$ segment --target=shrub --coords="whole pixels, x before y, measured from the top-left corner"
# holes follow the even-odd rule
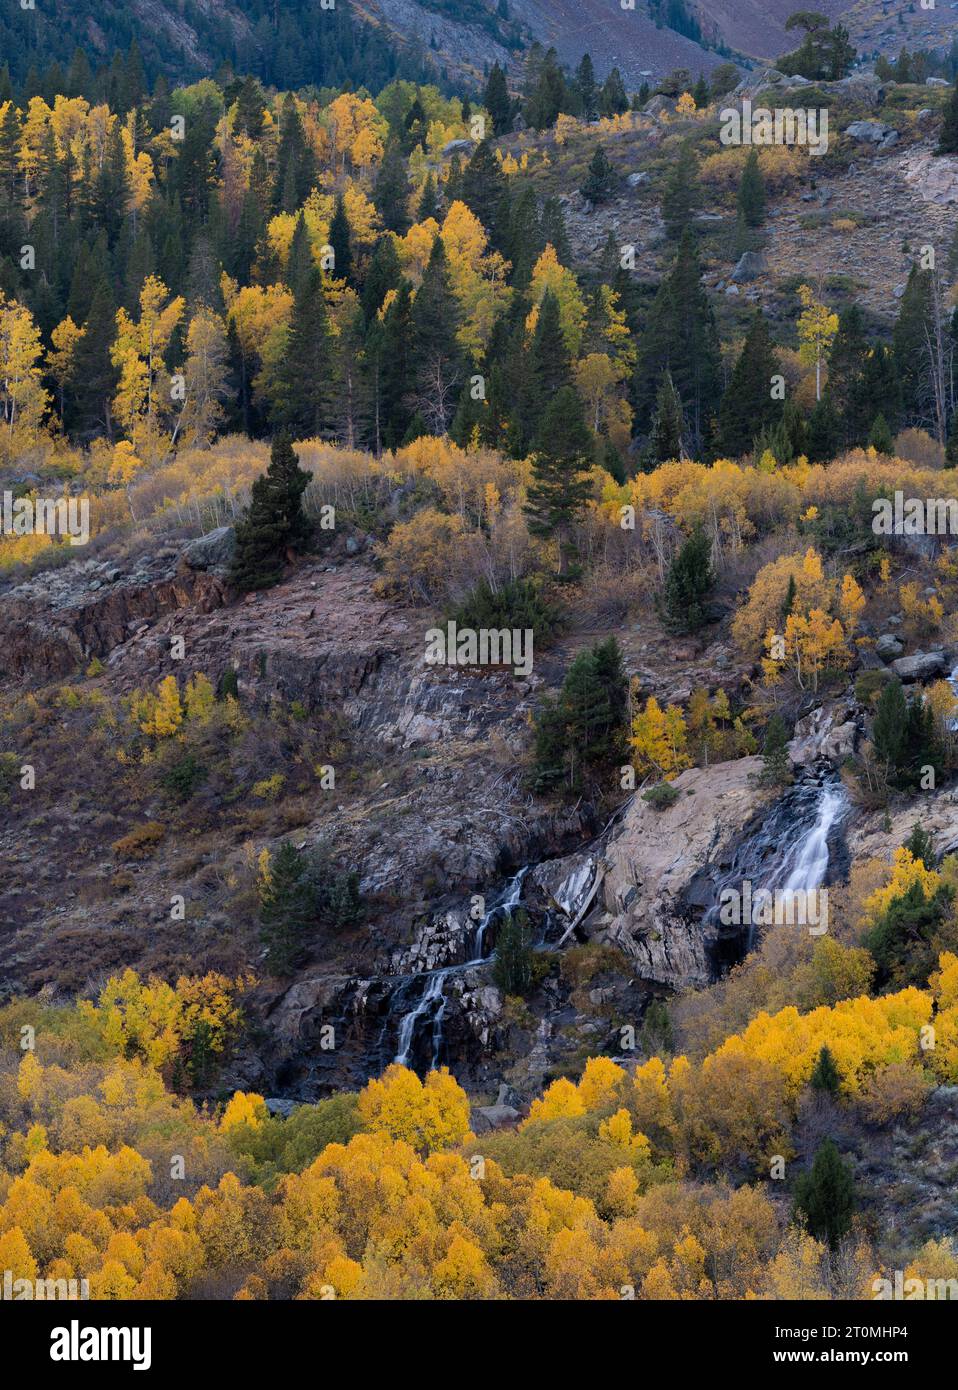
[[[665,781],[650,788],[642,794],[642,799],[650,804],[656,811],[663,811],[674,805],[680,799],[681,793],[673,786]]]
[[[536,643],[544,643],[556,633],[561,623],[561,616],[558,609],[543,597],[540,586],[533,579],[521,579],[507,582],[494,589],[487,579],[483,579],[452,616],[458,627],[475,629],[532,629]]]
[[[119,858],[139,860],[144,859],[151,853],[164,837],[166,828],[158,822],[152,821],[136,827],[125,836],[113,843],[113,851]]]
[[[165,789],[180,802],[188,801],[208,776],[208,770],[192,752],[188,752],[174,762],[161,773],[160,780]]]

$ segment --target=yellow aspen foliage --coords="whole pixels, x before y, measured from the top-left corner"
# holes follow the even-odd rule
[[[16,441],[33,433],[38,429],[49,405],[50,395],[43,389],[42,344],[40,331],[28,308],[14,300],[9,300],[0,290],[0,430],[0,449],[16,448]]]
[[[938,969],[929,979],[930,986],[935,994],[938,1006],[941,1010],[958,1007],[958,956],[950,952],[944,952],[939,955]]]
[[[838,612],[846,633],[852,634],[857,626],[866,602],[862,590],[852,575],[846,573],[843,577],[838,602]]]
[[[844,665],[849,659],[842,623],[836,618],[832,618],[820,608],[813,608],[806,617],[793,613],[788,616],[785,626],[785,645],[786,659],[800,687],[817,691],[821,675],[826,670]]]
[[[822,368],[839,326],[838,316],[828,310],[826,306],[816,300],[812,291],[807,285],[800,285],[798,292],[803,311],[798,320],[799,354],[802,365],[815,368],[816,400],[821,400]]]
[[[903,846],[896,850],[887,883],[872,893],[863,904],[864,917],[869,925],[873,925],[883,915],[894,900],[904,896],[914,885],[918,885],[925,899],[933,897],[943,883],[941,875],[935,870],[927,869],[921,859],[916,859],[908,849]]]
[[[938,595],[922,596],[918,582],[910,582],[899,586],[899,598],[907,629],[914,637],[924,637],[937,633],[944,616],[944,607]]]
[[[186,684],[184,695],[185,716],[190,722],[206,723],[215,708],[215,694],[213,686],[208,677],[202,673],[196,673]]]
[[[463,1235],[458,1233],[453,1236],[446,1254],[434,1267],[432,1275],[433,1286],[438,1296],[453,1299],[481,1299],[493,1297],[497,1287],[497,1281],[480,1246]]]
[[[697,109],[695,99],[691,92],[685,90],[678,99],[676,107],[676,111],[678,115],[686,117],[694,114]]]
[[[604,1209],[614,1216],[629,1216],[633,1214],[639,1194],[639,1182],[634,1167],[626,1166],[614,1170],[609,1176],[603,1203]]]
[[[586,325],[586,307],[575,274],[559,262],[555,248],[550,244],[545,247],[533,270],[530,291],[533,307],[526,321],[526,329],[530,336],[534,334],[538,316],[539,304],[546,293],[551,292],[558,301],[560,323],[566,347],[573,358],[578,358]]]
[[[220,1123],[220,1130],[225,1133],[238,1126],[245,1125],[254,1129],[259,1128],[268,1117],[268,1110],[262,1097],[254,1093],[235,1092],[225,1107]]]
[[[36,1280],[38,1267],[23,1232],[19,1226],[15,1225],[5,1231],[0,1237],[0,1273],[9,1271],[13,1279]]]
[[[619,1147],[634,1150],[639,1157],[650,1157],[651,1149],[648,1138],[641,1133],[633,1135],[631,1114],[624,1106],[599,1124],[599,1137],[609,1143]]]
[[[628,1076],[623,1068],[606,1056],[592,1057],[587,1061],[577,1088],[580,1097],[586,1110],[594,1110],[603,1108],[614,1101],[621,1092]]]
[[[170,737],[177,733],[183,722],[183,708],[180,697],[176,678],[171,675],[161,679],[155,696],[146,696],[142,705],[139,726],[142,732],[157,738]]]
[[[562,1118],[568,1118],[584,1115],[586,1108],[576,1084],[566,1078],[559,1078],[548,1087],[542,1097],[533,1101],[528,1116],[521,1124],[520,1128],[539,1122]]]
[[[21,1060],[18,1072],[17,1089],[20,1096],[26,1100],[30,1100],[37,1092],[42,1082],[43,1074],[43,1069],[33,1051],[29,1051]]]
[[[372,1132],[382,1132],[395,1139],[402,1139],[420,1151],[434,1152],[462,1143],[469,1131],[469,1098],[446,1068],[429,1072],[424,1083],[409,1069],[393,1063],[380,1079],[371,1080],[359,1096],[359,1111],[365,1128]]]
[[[638,712],[633,720],[629,743],[633,751],[633,764],[641,777],[654,776],[670,781],[682,771],[693,764],[687,750],[687,730],[681,711],[677,705],[670,705],[663,711],[655,697],[650,695],[643,711]]]

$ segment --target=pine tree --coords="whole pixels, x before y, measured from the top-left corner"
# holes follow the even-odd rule
[[[515,914],[509,912],[505,913],[499,930],[492,970],[493,981],[504,995],[524,997],[530,992],[534,981],[534,957],[531,932],[527,914],[521,910]]]
[[[667,572],[661,608],[663,622],[669,630],[680,633],[696,631],[710,621],[707,600],[716,582],[711,560],[711,543],[703,530],[696,529],[674,556]]]
[[[239,590],[250,591],[269,587],[279,580],[289,550],[302,548],[309,539],[310,526],[303,510],[302,498],[311,476],[301,468],[288,434],[279,434],[273,440],[270,463],[266,473],[257,478],[252,485],[250,504],[236,528],[236,546],[231,573],[231,581]]]
[[[494,136],[502,136],[512,129],[512,103],[508,90],[505,74],[497,61],[489,74],[483,97],[483,105],[492,119]]]
[[[566,227],[562,205],[554,195],[547,198],[543,204],[541,215],[541,228],[543,244],[551,244],[561,265],[569,267],[572,261],[571,248]]]
[[[660,285],[649,311],[635,378],[635,391],[639,420],[649,418],[663,371],[668,370],[685,409],[693,447],[698,447],[706,437],[720,392],[720,360],[718,338],[712,306],[701,282],[702,270],[692,233],[687,228],[682,236],[673,267]]]
[[[771,716],[766,727],[762,753],[763,767],[758,779],[765,785],[780,786],[788,784],[792,779],[791,763],[788,753],[788,737],[786,728],[781,716],[776,713]]]
[[[652,467],[682,458],[682,441],[684,422],[681,399],[675,389],[670,373],[666,370],[663,374],[657,395],[655,412],[652,423],[648,451],[648,460]]]
[[[765,222],[767,200],[764,181],[759,164],[757,151],[753,147],[749,152],[744,165],[737,196],[738,212],[747,228],[758,228]]]
[[[571,362],[561,327],[560,308],[557,298],[551,291],[547,291],[542,298],[531,347],[531,362],[536,395],[536,419],[542,413],[561,388],[571,384]]]
[[[269,870],[269,880],[261,895],[260,908],[261,938],[266,947],[266,963],[272,974],[281,977],[291,975],[304,958],[306,935],[316,926],[316,904],[306,859],[289,841],[284,841],[273,858]]]
[[[904,758],[908,709],[903,687],[900,681],[895,679],[885,685],[878,700],[872,727],[871,739],[877,755],[892,772],[901,766]]]
[[[924,865],[926,869],[934,869],[937,863],[937,856],[934,849],[934,840],[926,829],[916,820],[908,837],[905,841],[903,847],[909,851],[915,860],[920,860]]]
[[[560,577],[567,574],[571,543],[570,533],[590,493],[590,482],[586,470],[591,466],[592,436],[584,421],[579,397],[571,387],[565,386],[558,391],[542,416],[535,442],[532,475],[525,508],[530,531],[537,536],[558,541]]]
[[[872,421],[863,408],[863,380],[869,353],[869,345],[860,308],[854,303],[841,313],[837,332],[829,352],[827,393],[838,415],[842,442],[847,445],[862,444]]]
[[[874,419],[869,433],[868,444],[880,454],[891,456],[894,446],[892,435],[883,414],[879,413]]]
[[[569,793],[580,791],[585,775],[604,779],[625,758],[625,747],[628,682],[619,646],[614,637],[578,654],[566,674],[557,701],[546,700],[537,715],[533,786],[540,791],[561,786]]]
[[[928,336],[933,327],[932,272],[920,269],[913,263],[900,304],[898,317],[893,330],[892,348],[902,391],[902,404],[907,417],[913,420],[920,419],[930,403],[931,385],[929,379]]]
[[[388,145],[378,171],[373,190],[373,201],[385,230],[403,237],[411,225],[408,206],[411,190],[407,173],[406,160],[399,142],[393,141]]]
[[[462,354],[456,337],[461,316],[452,289],[444,244],[441,236],[436,236],[422,281],[413,301],[410,325],[412,342],[410,360],[414,373],[413,391],[417,409],[431,433],[440,436],[446,433],[455,411],[461,384]]]
[[[352,284],[352,252],[350,242],[350,227],[342,194],[336,198],[334,212],[329,224],[328,243],[333,252],[332,277]]]
[[[437,221],[441,220],[441,212],[440,203],[434,176],[431,171],[424,182],[420,196],[417,211],[417,221],[423,222],[431,218]]]
[[[855,1205],[854,1183],[850,1167],[841,1158],[832,1140],[826,1139],[818,1148],[811,1169],[800,1177],[796,1185],[796,1210],[804,1219],[809,1232],[814,1238],[825,1241],[833,1251],[850,1228]]]
[[[587,121],[592,121],[598,114],[598,105],[599,93],[591,55],[587,52],[582,58],[576,71],[575,84],[582,106],[582,116]]]
[[[401,268],[394,237],[386,234],[378,240],[371,256],[362,288],[361,301],[365,318],[368,324],[380,310],[388,292],[398,287],[401,277]]]
[[[958,79],[955,87],[950,96],[944,114],[938,145],[935,151],[936,155],[958,154]]]
[[[693,214],[701,205],[701,191],[698,180],[697,159],[692,142],[684,142],[677,157],[671,165],[663,187],[661,210],[668,235],[674,238],[687,234]]]
[[[703,73],[700,73],[692,92],[696,105],[697,110],[703,110],[710,104],[711,96],[710,90],[708,82]]]
[[[489,233],[495,229],[497,212],[505,183],[505,177],[489,141],[484,139],[477,146],[471,158],[463,170],[461,186],[459,195]]]
[[[716,446],[720,454],[735,458],[747,453],[760,430],[774,426],[781,413],[781,403],[771,397],[771,378],[779,372],[779,366],[769,334],[763,310],[756,308],[741,352],[734,368],[720,407]]]
[[[583,198],[591,204],[601,204],[611,197],[616,185],[616,174],[602,146],[598,145],[589,164],[587,177],[580,191]]]
[[[314,265],[295,300],[290,327],[278,376],[276,397],[272,412],[274,421],[285,427],[296,437],[301,439],[321,437],[330,425],[334,370],[333,350],[321,272]]]
[[[629,101],[618,67],[613,67],[609,73],[602,87],[599,97],[599,114],[604,117],[610,117],[624,113],[629,110]]]
[[[831,1052],[827,1045],[822,1045],[810,1079],[810,1086],[817,1091],[837,1096],[840,1091],[842,1078]]]

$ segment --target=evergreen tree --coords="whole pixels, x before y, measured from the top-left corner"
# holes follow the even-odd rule
[[[441,212],[440,203],[434,176],[431,171],[424,182],[417,210],[417,221],[423,222],[430,218],[441,222]]]
[[[600,144],[596,149],[589,164],[587,177],[580,191],[583,198],[593,204],[600,204],[608,200],[614,192],[616,183],[616,174],[603,148]]]
[[[487,232],[492,232],[496,224],[496,216],[505,183],[505,177],[488,140],[483,140],[477,147],[463,171],[459,196],[481,222]]]
[[[261,895],[260,908],[261,938],[266,947],[266,962],[271,974],[280,977],[290,976],[304,959],[306,936],[316,926],[316,904],[306,859],[290,841],[283,841],[270,864],[268,883]]]
[[[394,238],[385,234],[377,241],[370,259],[362,289],[361,301],[367,324],[371,321],[379,311],[389,291],[397,288],[401,278],[401,268]]]
[[[328,243],[334,253],[333,260],[332,274],[335,279],[344,281],[348,284],[352,282],[353,275],[352,256],[350,241],[350,228],[342,194],[336,198],[334,212],[329,225]]]
[[[295,299],[289,331],[278,376],[276,395],[272,412],[274,421],[284,426],[300,439],[321,437],[329,427],[334,373],[333,349],[321,273],[314,265]]]
[[[639,421],[649,417],[663,371],[668,370],[685,409],[693,447],[699,447],[706,436],[720,393],[720,364],[718,338],[712,306],[701,282],[702,270],[692,234],[687,228],[682,236],[674,265],[660,285],[649,311],[642,347],[636,366],[635,392]]]
[[[907,718],[907,703],[903,686],[896,678],[885,685],[878,700],[872,727],[872,742],[879,758],[884,761],[890,770],[896,769],[903,761]]]
[[[766,727],[762,753],[763,767],[758,779],[765,785],[780,786],[788,784],[792,779],[791,762],[788,753],[788,737],[785,725],[780,715],[775,713],[770,718]]]
[[[883,414],[879,413],[875,418],[872,424],[867,443],[880,454],[889,455],[893,453],[894,444],[891,432],[886,422]]]
[[[605,779],[624,758],[628,692],[628,681],[619,647],[614,636],[577,655],[566,674],[558,699],[545,701],[537,717],[534,763],[534,787],[540,791],[562,786],[569,794],[580,790],[586,777]]]
[[[710,104],[711,96],[708,82],[704,75],[700,72],[694,88],[692,94],[695,101],[697,110],[703,110]]]
[[[840,1093],[842,1078],[831,1052],[827,1045],[822,1045],[810,1079],[811,1089],[836,1096]]]
[[[541,227],[543,242],[552,245],[556,253],[558,261],[565,266],[571,266],[572,256],[562,206],[557,197],[551,195],[543,204],[541,215]]]
[[[687,141],[682,146],[677,157],[671,165],[664,183],[661,209],[667,232],[670,237],[677,238],[687,233],[693,214],[701,205],[701,191],[698,180],[697,159],[693,145]]]
[[[703,530],[697,528],[675,554],[668,569],[661,606],[662,620],[669,630],[679,633],[694,632],[709,622],[708,597],[714,587],[715,577],[711,561],[711,543]]]
[[[779,367],[762,309],[756,308],[741,352],[734,368],[720,407],[716,447],[721,454],[734,459],[749,451],[759,431],[774,426],[781,413],[782,404],[771,396],[771,378],[779,372]]]
[[[737,201],[738,212],[747,228],[759,228],[765,221],[767,201],[764,181],[759,164],[757,151],[753,147],[747,156],[738,188]]]
[[[928,337],[933,328],[932,272],[920,269],[913,263],[900,304],[898,317],[893,332],[892,349],[901,387],[903,408],[907,417],[914,422],[921,420],[931,405],[932,384],[930,380],[928,354]]]
[[[796,1185],[796,1210],[804,1219],[809,1232],[815,1239],[826,1241],[833,1251],[850,1228],[855,1205],[854,1183],[850,1167],[841,1158],[832,1140],[826,1138],[817,1150],[811,1169],[800,1177]]]
[[[571,384],[571,361],[562,331],[559,301],[551,291],[546,291],[540,303],[536,327],[531,346],[531,361],[536,398],[535,407],[537,419],[561,388]]]
[[[492,969],[493,981],[505,996],[524,997],[530,993],[534,980],[534,955],[532,947],[532,937],[527,914],[521,910],[514,914],[510,912],[505,913],[499,930]]]
[[[684,421],[681,401],[675,389],[670,373],[664,371],[657,395],[655,412],[652,423],[647,459],[653,468],[663,463],[681,458]]]
[[[587,121],[593,120],[598,114],[599,92],[595,76],[591,55],[587,52],[582,58],[576,71],[575,84],[581,102],[583,118]]]
[[[310,475],[302,469],[288,434],[278,434],[273,440],[270,463],[266,473],[257,478],[252,485],[250,503],[236,529],[236,545],[231,574],[232,584],[245,592],[269,587],[279,580],[289,549],[302,549],[310,537],[310,527],[302,505],[303,494],[310,481]]]
[[[579,397],[571,387],[565,385],[556,394],[543,414],[535,442],[532,476],[525,509],[531,534],[558,542],[560,576],[567,574],[571,543],[570,533],[590,493],[590,483],[586,470],[591,466],[592,436],[584,421]]]
[[[505,74],[497,61],[489,74],[483,97],[483,105],[488,112],[493,124],[493,135],[500,136],[506,134],[512,129],[512,103],[508,90]]]
[[[951,93],[945,109],[937,147],[935,151],[936,155],[958,154],[958,80],[954,88]]]
[[[903,847],[911,853],[914,859],[919,860],[924,864],[925,868],[930,870],[934,869],[937,862],[932,836],[924,828],[920,822],[916,821]]]
[[[870,350],[861,312],[857,304],[852,304],[840,314],[838,329],[829,352],[827,393],[835,409],[839,422],[839,431],[842,442],[846,445],[860,444],[865,440],[872,421],[863,398],[863,378]]]
[[[602,87],[599,97],[599,114],[606,118],[621,114],[629,110],[629,102],[618,67],[613,67],[609,73]]]
[[[441,236],[436,236],[422,281],[413,301],[410,325],[412,350],[410,360],[414,374],[413,390],[416,406],[430,432],[440,436],[446,433],[456,408],[462,377],[462,356],[457,338],[460,316],[458,305],[452,290],[445,248]]]
[[[408,204],[411,191],[407,171],[406,160],[398,142],[391,142],[385,152],[373,188],[373,201],[385,231],[392,231],[398,236],[404,236],[411,224],[408,209]]]

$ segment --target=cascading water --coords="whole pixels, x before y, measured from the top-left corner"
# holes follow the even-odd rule
[[[521,869],[507,884],[500,899],[482,916],[471,936],[468,947],[468,959],[464,962],[409,977],[408,986],[404,986],[397,996],[397,1005],[405,1006],[409,992],[419,991],[419,996],[414,1005],[403,1012],[398,1029],[396,1054],[393,1060],[401,1065],[409,1065],[417,1048],[418,1041],[429,1026],[431,1033],[431,1068],[438,1064],[443,1045],[443,1025],[446,1008],[446,987],[451,978],[487,960],[494,942],[490,938],[489,929],[493,923],[518,906],[521,897],[523,880],[528,871],[528,866]]]
[[[799,895],[810,895],[835,877],[836,860],[841,846],[841,827],[850,807],[840,776],[830,770],[811,773],[786,791],[769,810],[760,826],[741,841],[728,864],[701,874],[693,899],[706,907],[704,922],[714,927],[720,922],[720,905],[726,890],[741,894],[748,883],[751,901],[755,903],[759,893],[779,895],[783,906]],[[736,962],[756,944],[754,920],[748,920],[725,942],[716,964],[721,970]]]

